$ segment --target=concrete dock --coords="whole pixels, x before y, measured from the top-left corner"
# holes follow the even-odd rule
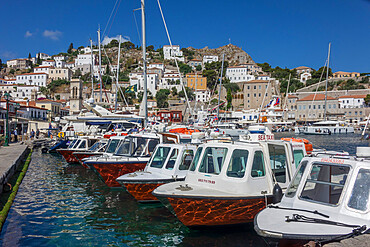
[[[24,164],[25,159],[26,159],[29,152],[29,148],[26,144],[16,143],[15,144],[11,144],[7,147],[1,146],[0,149],[0,194],[2,193],[4,184],[8,183],[9,179],[14,175],[18,168]]]

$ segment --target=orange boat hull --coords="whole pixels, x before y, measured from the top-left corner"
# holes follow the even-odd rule
[[[107,186],[112,187],[119,187],[121,186],[116,180],[118,177],[128,173],[131,173],[139,170],[143,170],[145,168],[147,161],[144,162],[120,162],[109,163],[90,162],[85,164],[88,165],[88,166],[98,173],[103,180],[106,184]]]
[[[99,155],[97,153],[87,152],[77,152],[73,153],[73,157],[74,155],[75,157],[81,165],[82,165],[86,168],[88,168],[88,166],[83,163],[82,160],[82,159],[90,157],[95,155]]]
[[[152,191],[161,185],[165,184],[163,183],[124,183],[124,185],[126,189],[136,200],[140,202],[151,201],[159,201],[156,197],[152,195]]]
[[[58,149],[60,150],[57,150],[63,157],[66,161],[66,162],[71,163],[78,163],[78,161],[74,155],[73,156],[73,152],[76,152],[76,150],[62,149]]]
[[[236,224],[251,223],[258,212],[265,208],[266,205],[264,197],[252,198],[229,199],[190,198],[168,197],[164,198],[160,198],[161,202],[167,206],[185,226],[210,226],[231,225]]]

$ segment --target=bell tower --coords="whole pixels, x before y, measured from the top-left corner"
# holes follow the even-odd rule
[[[82,82],[79,78],[77,79],[72,79],[70,83],[70,115],[77,114],[81,111],[82,107]]]

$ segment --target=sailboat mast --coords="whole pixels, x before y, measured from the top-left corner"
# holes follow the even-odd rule
[[[121,40],[121,36],[120,34],[119,43],[118,56],[117,63],[117,67],[116,84],[115,105],[115,111],[117,111],[117,97],[119,84],[118,79],[119,81],[119,77],[120,61],[120,54]]]
[[[221,74],[219,86],[219,96],[218,101],[217,116],[218,121],[220,121],[219,111],[220,105],[221,90],[222,82],[223,72],[224,62],[224,58],[225,54],[223,54],[222,61]]]
[[[144,123],[144,127],[146,127],[147,123],[148,110],[147,107],[147,80],[146,61],[146,36],[145,9],[145,0],[141,0],[141,4],[142,20],[142,42],[143,62],[143,75],[144,79],[143,83],[144,91],[143,97],[144,105],[144,112],[145,116]]]
[[[100,102],[102,102],[102,83],[101,68],[101,44],[100,33],[100,29],[99,27],[98,33],[98,37],[99,53],[99,72],[100,88]]]
[[[329,68],[330,52],[331,47],[331,43],[329,43],[328,53],[327,64],[326,82],[325,91],[325,104],[324,117],[324,121],[328,120],[327,119],[327,96],[328,82]]]
[[[91,98],[94,99],[94,94],[93,96],[94,90],[94,63],[93,54],[92,39],[90,39],[91,56]]]

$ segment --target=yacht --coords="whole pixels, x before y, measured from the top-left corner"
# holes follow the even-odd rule
[[[178,181],[182,181],[184,180],[193,158],[196,151],[196,146],[189,144],[158,144],[150,160],[143,171],[139,171],[123,175],[116,179],[137,201],[142,202],[158,201],[158,199],[152,195],[152,191],[159,186],[163,184]]]
[[[305,157],[301,162],[293,179],[280,203],[269,206],[258,214],[255,218],[254,223],[255,229],[259,235],[275,239],[289,239],[304,240],[327,241],[339,240],[370,231],[370,147],[357,147],[357,156],[333,155],[329,153],[322,153]]]
[[[286,189],[300,161],[306,154],[304,143],[297,143],[293,146],[290,142],[279,140],[251,142],[244,141],[232,142],[210,141],[199,146],[197,150],[185,180],[162,185],[153,191],[153,195],[159,199],[186,226],[211,226],[236,224],[252,222],[255,215],[273,200],[273,190]]]
[[[235,123],[220,123],[218,124],[214,124],[213,127],[215,128],[211,129],[211,130],[219,132],[222,134],[231,136],[232,137],[238,137],[241,135],[245,135],[249,132],[248,131],[247,129],[243,129],[239,124]]]
[[[351,126],[347,126],[349,125],[345,122],[335,121],[322,121],[314,123],[310,126],[296,126],[295,129],[295,133],[298,134],[320,135],[341,134],[354,133],[354,128]]]

